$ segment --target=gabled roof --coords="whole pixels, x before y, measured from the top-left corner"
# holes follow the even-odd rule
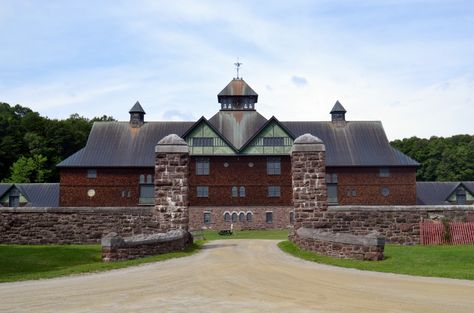
[[[254,140],[267,126],[273,123],[275,123],[281,127],[292,139],[296,138],[291,131],[274,116],[273,116],[263,124],[261,126],[242,146],[241,149],[242,150]]]
[[[326,166],[341,166],[419,166],[419,163],[390,146],[381,122],[377,121],[347,121],[344,127],[336,127],[331,121],[283,122],[280,123],[284,125],[293,133],[295,137],[308,133],[318,137],[324,142],[326,149]]]
[[[138,100],[130,110],[129,113],[141,113],[146,114],[144,110],[139,102]]]
[[[85,147],[62,162],[58,164],[58,167],[149,167],[154,165],[155,151],[155,146],[159,140],[172,133],[182,136],[195,122],[156,122],[144,123],[140,128],[132,128],[128,122],[95,122],[90,133],[87,143]]]
[[[242,149],[242,148],[255,133],[257,133],[268,120],[256,111],[220,111],[208,120],[210,124],[211,124],[238,150]]]
[[[0,184],[0,199],[14,187],[16,187],[20,192],[28,201],[27,207],[59,207],[59,183],[28,183],[14,184],[9,183],[5,184]]]
[[[210,127],[226,144],[236,152],[237,152],[238,149],[234,146],[232,142],[231,142],[224,136],[222,134],[218,129],[203,116],[200,119],[192,125],[182,136],[182,138],[186,138],[193,130],[201,124],[203,123]]]
[[[347,112],[340,102],[337,100],[335,104],[330,112],[331,114],[334,113],[345,113]]]
[[[239,78],[239,79],[235,78],[218,94],[218,98],[224,96],[258,96],[258,95],[243,79]]]
[[[417,182],[416,184],[417,204],[424,205],[438,205],[445,204],[449,198],[456,190],[460,186],[462,186],[474,195],[474,182]]]

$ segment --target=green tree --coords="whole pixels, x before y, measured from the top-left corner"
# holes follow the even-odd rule
[[[45,178],[49,175],[50,170],[46,168],[47,158],[41,155],[33,155],[32,157],[28,157],[22,156],[12,165],[11,170],[11,176],[5,182],[18,183],[40,183],[45,182]]]

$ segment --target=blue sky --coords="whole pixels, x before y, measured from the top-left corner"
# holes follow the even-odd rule
[[[346,107],[348,120],[382,120],[389,138],[444,136],[474,132],[474,1],[167,1],[14,1],[0,0],[0,101],[27,106],[51,118],[64,118],[75,112],[87,117],[111,115],[120,120],[128,120],[128,111],[138,99],[147,113],[146,120],[195,120],[202,116],[211,117],[219,108],[216,95],[235,75],[233,64],[238,57],[243,64],[241,74],[259,95],[258,111],[268,118],[274,115],[281,120],[328,120],[331,107],[337,99]]]

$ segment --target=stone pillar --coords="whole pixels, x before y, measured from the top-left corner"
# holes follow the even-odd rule
[[[155,148],[156,155],[155,164],[155,210],[159,217],[160,231],[165,232],[172,230],[180,229],[188,231],[189,217],[189,204],[188,197],[189,189],[188,185],[189,169],[189,148],[186,142],[176,134],[172,134],[165,137],[159,141]]]
[[[296,230],[302,227],[309,228],[318,228],[321,212],[327,210],[327,191],[325,177],[325,147],[322,141],[318,138],[310,134],[305,134],[295,139],[291,152],[292,174],[293,200],[295,215],[295,220],[294,229]]]

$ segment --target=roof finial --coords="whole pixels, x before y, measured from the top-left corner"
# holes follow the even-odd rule
[[[237,76],[236,78],[239,79],[239,70],[240,66],[244,63],[239,62],[239,58],[237,58],[237,62],[233,64],[236,66]]]

